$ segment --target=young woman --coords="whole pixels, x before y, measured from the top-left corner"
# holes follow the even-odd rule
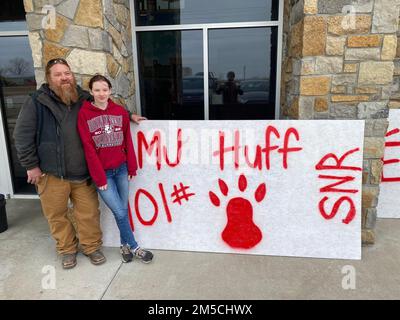
[[[128,182],[136,174],[137,164],[130,131],[129,113],[121,106],[116,104],[110,99],[111,91],[111,83],[107,78],[101,75],[96,75],[90,79],[89,86],[90,92],[94,98],[93,102],[85,101],[78,115],[78,128],[90,174],[102,199],[113,213],[120,232],[121,245],[120,250],[123,262],[131,262],[134,256],[146,263],[151,262],[153,257],[152,253],[139,247],[135,239],[128,220]]]

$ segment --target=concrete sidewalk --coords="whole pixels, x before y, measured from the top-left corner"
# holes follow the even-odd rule
[[[7,200],[8,230],[0,234],[0,299],[175,299],[363,299],[400,299],[400,220],[390,219],[381,219],[377,220],[376,245],[364,248],[362,261],[280,257],[186,252],[154,250],[155,256],[154,261],[147,265],[137,261],[123,265],[117,248],[103,248],[108,260],[106,264],[99,266],[92,265],[86,257],[79,253],[77,267],[71,270],[62,270],[61,259],[55,254],[55,244],[50,236],[47,223],[41,213],[40,202],[36,200]],[[342,285],[343,274],[341,269],[347,265],[354,266],[356,274],[356,289],[343,290]],[[55,269],[55,289],[47,288],[51,282],[46,281]]]

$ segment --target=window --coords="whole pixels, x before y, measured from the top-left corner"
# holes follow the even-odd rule
[[[5,31],[23,31],[27,30],[27,25],[25,19],[25,13],[23,3],[23,1],[18,1],[2,0],[1,4],[0,17],[0,32]]]
[[[281,31],[279,17],[282,13],[282,1],[262,0],[168,0],[135,0],[134,25],[134,51],[139,52],[135,69],[137,77],[137,104],[142,114],[150,119],[183,119],[187,120],[202,119],[274,119],[279,105],[276,94],[280,61],[280,56],[278,51]]]
[[[138,35],[138,48],[140,64],[140,79],[142,112],[150,119],[204,119],[204,100],[203,77],[199,75],[203,70],[202,39],[202,32],[197,30],[188,30],[186,31],[173,31],[143,32]]]
[[[212,23],[239,22],[276,20],[278,20],[278,1],[272,0],[200,0],[136,0],[136,26],[166,25],[197,24]]]
[[[2,1],[2,10],[0,14],[0,100],[1,114],[3,121],[5,141],[0,141],[0,143],[6,143],[8,152],[8,161],[10,164],[10,168],[14,193],[31,194],[35,193],[35,187],[27,183],[26,171],[19,163],[16,152],[12,135],[19,112],[29,93],[36,91],[36,86],[32,55],[28,39],[25,18],[25,13],[23,7],[23,1]],[[1,160],[7,159],[7,155],[0,155]]]
[[[276,58],[276,27],[246,28],[222,29],[213,29],[209,31],[209,71],[213,76],[215,85],[209,92],[209,118],[213,120],[232,119],[273,119],[275,108],[275,83],[276,65],[270,63]]]

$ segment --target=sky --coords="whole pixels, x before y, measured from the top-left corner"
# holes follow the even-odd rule
[[[0,37],[0,69],[7,68],[10,60],[18,57],[23,59],[29,63],[29,67],[27,71],[24,75],[33,75],[34,71],[33,68],[33,64],[32,53],[29,45],[28,36],[20,36],[18,37]]]

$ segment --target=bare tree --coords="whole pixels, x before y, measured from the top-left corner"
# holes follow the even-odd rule
[[[29,68],[29,62],[28,62],[22,58],[18,57],[15,58],[10,60],[9,61],[9,67],[7,68],[9,72],[15,75],[23,75]]]

